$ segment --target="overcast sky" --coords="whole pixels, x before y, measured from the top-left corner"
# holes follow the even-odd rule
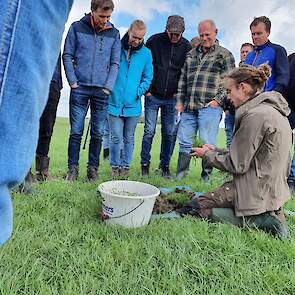
[[[141,19],[145,21],[148,28],[147,37],[153,34],[164,31],[168,15],[177,14],[181,15],[185,18],[186,30],[183,36],[189,39],[197,35],[197,25],[200,20],[207,19],[213,19],[215,22],[219,31],[218,38],[223,46],[229,49],[238,60],[240,45],[245,42],[251,42],[251,38],[249,29],[249,25],[255,16],[266,15],[272,20],[272,27],[270,40],[285,47],[289,54],[295,51],[295,39],[294,35],[295,19],[295,0],[199,0],[195,1],[187,0],[147,0],[143,1],[137,0],[114,0],[115,8],[112,18],[112,22],[120,31],[122,35],[134,19]],[[69,27],[72,22],[78,20],[86,13],[90,12],[90,0],[74,0],[74,4],[65,29],[65,35]],[[62,100],[59,109],[59,115],[65,115],[67,111],[69,88],[66,80],[64,78],[64,88],[62,94]]]

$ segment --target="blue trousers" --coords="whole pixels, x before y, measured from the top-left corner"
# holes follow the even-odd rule
[[[227,148],[229,148],[231,144],[233,135],[234,125],[235,115],[228,113],[225,117],[225,126],[226,140],[226,144]]]
[[[134,117],[118,117],[109,115],[110,128],[111,132],[110,149],[110,165],[113,167],[119,167],[130,168],[131,163],[134,149],[134,136],[137,123],[139,118],[138,116]],[[123,146],[122,159],[121,156],[121,152]]]
[[[90,87],[80,86],[77,88],[71,89],[70,104],[70,123],[71,127],[68,150],[68,165],[69,169],[74,166],[78,166],[79,162],[80,149],[84,126],[84,122],[89,105],[91,113],[90,127],[90,139],[89,148],[88,167],[93,167],[97,169],[99,165],[99,158],[104,132],[104,128],[107,115],[108,97],[99,87]]]
[[[50,83],[58,57],[65,22],[66,22],[73,0],[42,0],[38,1],[32,0],[1,0],[0,21],[0,130],[0,245],[4,244],[12,234],[12,206],[9,189],[22,181],[29,170],[36,151],[39,129],[39,121],[48,97]]]
[[[161,166],[168,166],[170,162],[171,148],[174,122],[175,118],[175,105],[176,101],[172,98],[166,99],[158,98],[152,95],[145,98],[145,118],[144,133],[142,142],[141,159],[141,164],[144,165],[149,164],[151,157],[150,153],[153,139],[156,131],[156,127],[159,109],[161,109],[161,147],[160,162]]]

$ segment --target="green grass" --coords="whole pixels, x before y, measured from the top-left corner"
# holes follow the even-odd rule
[[[97,212],[100,206],[96,191],[98,184],[109,179],[110,171],[107,162],[101,162],[99,182],[93,183],[85,183],[87,151],[81,151],[80,174],[79,181],[71,184],[64,182],[62,178],[66,172],[68,129],[68,120],[58,119],[51,148],[51,171],[56,180],[35,186],[35,193],[31,196],[16,194],[14,198],[14,234],[10,241],[0,249],[0,294],[6,295],[21,294],[182,294],[295,294],[295,244],[293,239],[281,241],[261,232],[253,230],[243,230],[230,225],[214,224],[191,218],[169,221],[164,220],[156,221],[145,227],[133,230],[107,226],[98,219]],[[190,184],[195,191],[208,191],[218,186],[222,181],[223,176],[215,170],[211,185],[201,184],[199,180],[200,166],[199,160],[192,167],[189,177],[182,181],[164,180],[153,173],[158,165],[160,140],[158,133],[153,144],[152,157],[151,176],[142,180],[158,186],[173,186],[177,184]],[[131,174],[131,180],[140,179],[140,149],[143,128],[141,124],[137,127],[136,146]],[[288,221],[292,238],[295,231],[295,217],[289,217]],[[175,173],[177,157],[175,152],[172,162],[172,172]],[[224,132],[220,131],[219,145],[224,146]],[[286,207],[295,211],[295,201],[291,200]]]

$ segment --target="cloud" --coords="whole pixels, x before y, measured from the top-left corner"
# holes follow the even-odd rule
[[[269,17],[272,23],[272,28],[270,38],[272,42],[277,43],[285,47],[289,53],[294,52],[294,38],[291,32],[295,25],[295,9],[294,0],[245,0],[229,0],[225,1],[209,0],[200,0],[198,4],[179,3],[177,8],[186,19],[187,27],[193,28],[196,32],[197,23],[203,19],[213,19],[220,31],[221,44],[231,50],[236,57],[238,57],[239,48],[242,43],[251,41],[249,25],[255,16],[265,15]]]
[[[131,16],[142,19],[146,21],[151,20],[156,12],[160,14],[167,13],[171,12],[171,1],[165,0],[162,1],[156,0],[141,1],[135,0],[114,0],[115,6],[115,13],[125,13]]]

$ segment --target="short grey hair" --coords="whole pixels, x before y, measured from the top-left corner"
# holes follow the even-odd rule
[[[199,22],[198,27],[198,32],[199,30],[201,25],[205,23],[207,23],[211,25],[211,26],[214,30],[217,29],[214,21],[210,19],[206,19],[208,20],[203,20]]]

